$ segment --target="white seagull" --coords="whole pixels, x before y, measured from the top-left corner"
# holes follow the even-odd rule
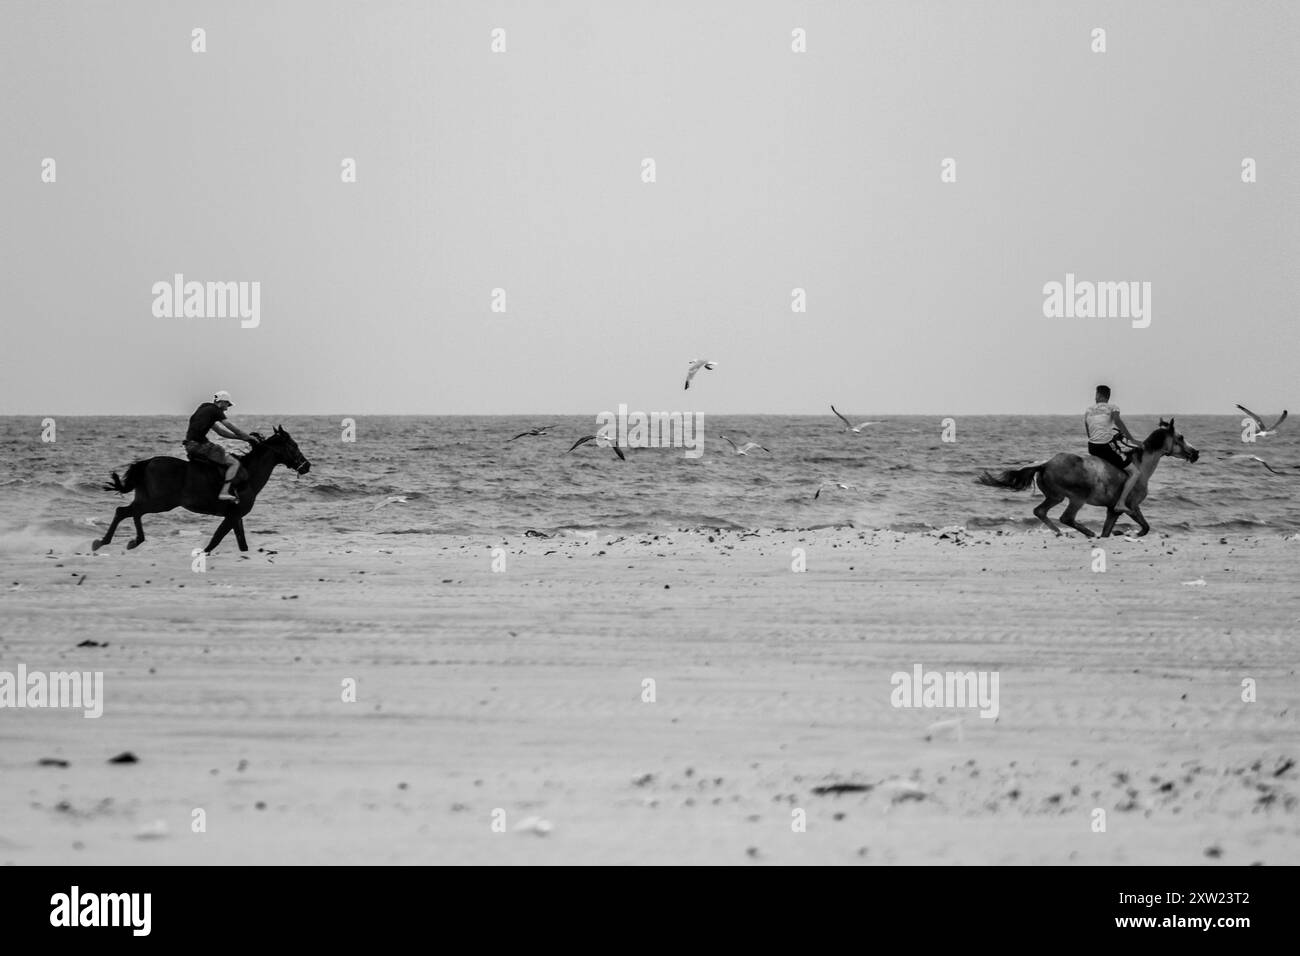
[[[1266,437],[1276,433],[1277,429],[1287,417],[1288,412],[1284,410],[1279,418],[1270,426],[1266,426],[1264,421],[1260,416],[1241,405],[1237,403],[1236,407],[1252,419],[1253,419],[1259,428],[1255,433],[1256,437]]]
[[[719,436],[730,443],[733,448],[736,455],[747,455],[749,451],[756,449],[762,450],[770,454],[770,450],[754,442],[747,442],[742,446],[738,446],[734,441],[724,434]]]
[[[852,422],[839,412],[831,404],[831,408],[834,413],[844,424],[847,431],[854,433],[861,433],[862,429],[875,424],[882,423],[878,421],[869,421],[863,422],[855,426]]]
[[[717,367],[716,361],[701,359],[695,359],[688,362],[688,371],[684,388],[689,389],[692,380],[701,368],[712,370]]]
[[[1262,465],[1271,472],[1278,475],[1286,476],[1286,473],[1277,470],[1270,465],[1263,459],[1257,456],[1253,455],[1231,453],[1221,460],[1223,460],[1235,463],[1248,462],[1257,462]]]
[[[578,447],[587,443],[593,443],[598,447],[611,447],[620,460],[626,460],[625,455],[618,445],[603,436],[589,435],[578,439],[571,447],[567,453],[571,452]]]
[[[817,491],[814,496],[815,499],[819,498],[823,490],[827,488],[837,488],[843,490],[856,490],[854,485],[847,483],[825,480],[820,483]]]
[[[407,495],[394,495],[386,497],[386,500],[376,505],[372,510],[378,510],[392,503],[406,503],[410,500]]]
[[[538,426],[534,427],[529,430],[515,436],[507,441],[513,441],[523,437],[536,436],[543,436],[551,429],[558,426],[553,424],[552,425]]]

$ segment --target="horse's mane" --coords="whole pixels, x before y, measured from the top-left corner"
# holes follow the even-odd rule
[[[1135,459],[1140,460],[1145,453],[1156,451],[1164,445],[1165,441],[1165,435],[1171,431],[1167,426],[1162,425],[1152,432],[1142,443],[1140,448],[1134,450],[1133,454]]]
[[[256,445],[251,446],[245,451],[241,453],[229,452],[231,457],[243,463],[245,459],[252,456],[261,446],[275,441],[280,437],[278,433],[274,433],[268,438],[264,438]]]

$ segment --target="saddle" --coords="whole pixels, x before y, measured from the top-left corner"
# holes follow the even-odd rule
[[[1125,446],[1117,437],[1106,443],[1110,450],[1123,464],[1119,466],[1122,471],[1136,460],[1140,460],[1140,446]],[[1116,464],[1105,457],[1094,453],[1093,457],[1096,457],[1113,465]]]
[[[211,485],[213,497],[219,491],[225,475],[225,467],[209,459],[187,457],[188,469],[187,483],[193,485]],[[249,476],[240,456],[232,455],[240,464],[230,489],[238,495],[247,484]]]

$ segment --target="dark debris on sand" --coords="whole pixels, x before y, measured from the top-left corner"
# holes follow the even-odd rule
[[[861,792],[868,792],[873,789],[873,785],[869,784],[853,783],[835,783],[829,785],[813,787],[811,792],[816,795],[822,795]]]

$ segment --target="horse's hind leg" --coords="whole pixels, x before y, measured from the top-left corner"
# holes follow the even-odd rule
[[[205,553],[211,553],[218,545],[234,525],[234,518],[228,515],[218,527],[213,537],[205,548]]]
[[[111,542],[114,536],[116,530],[121,521],[128,517],[133,515],[134,505],[125,505],[117,508],[113,519],[103,538],[97,539],[92,543],[92,551],[96,551],[101,547]]]
[[[141,516],[139,512],[133,511],[132,514],[136,531],[136,538],[127,544],[128,551],[137,547],[144,542],[145,536],[141,520]]]
[[[1035,508],[1033,513],[1054,532],[1058,536],[1063,533],[1059,527],[1048,517],[1048,512],[1063,500],[1064,496],[1058,497],[1049,494],[1039,506]]]
[[[1101,532],[1101,537],[1109,537],[1118,518],[1120,513],[1112,508],[1108,508],[1107,515],[1104,522],[1103,528]]]
[[[1095,533],[1075,520],[1078,513],[1084,503],[1083,499],[1079,498],[1071,498],[1070,503],[1059,519],[1065,524],[1079,531],[1089,538],[1095,537]]]

